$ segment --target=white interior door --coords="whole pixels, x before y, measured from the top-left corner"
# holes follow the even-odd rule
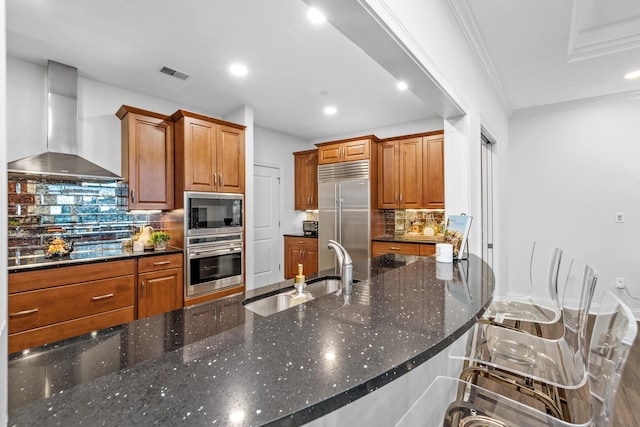
[[[284,277],[281,267],[281,256],[284,252],[281,248],[280,217],[280,168],[262,165],[254,165],[254,172],[254,287],[256,288],[277,282],[282,281]]]

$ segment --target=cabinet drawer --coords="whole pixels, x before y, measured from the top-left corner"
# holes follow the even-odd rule
[[[142,257],[138,259],[138,273],[143,273],[145,272],[162,270],[172,268],[182,267],[183,263],[183,254],[171,254],[167,255],[152,256]]]
[[[131,306],[91,316],[85,317],[21,332],[9,334],[8,339],[8,352],[10,353],[72,337],[93,331],[102,329],[126,323],[134,320],[134,308]]]
[[[285,237],[285,245],[289,246],[303,247],[309,249],[318,249],[318,238]]]
[[[13,294],[8,296],[9,328],[9,334],[26,330],[108,311],[134,305],[134,276],[127,276],[59,287]]]
[[[420,256],[428,256],[435,255],[436,251],[436,247],[435,244],[420,244]]]
[[[383,242],[382,242],[374,241],[372,244],[372,252],[377,253],[395,253],[409,255],[420,255],[420,249],[418,244],[410,243]]]
[[[67,266],[31,271],[10,273],[8,276],[9,294],[53,287],[121,276],[132,275],[135,273],[135,259],[127,259],[129,260],[107,261],[75,266]]]

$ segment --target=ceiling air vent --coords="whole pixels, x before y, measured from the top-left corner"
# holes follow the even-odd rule
[[[185,80],[191,76],[183,72],[172,69],[168,67],[164,66],[160,71],[165,74],[175,77],[182,80]]]

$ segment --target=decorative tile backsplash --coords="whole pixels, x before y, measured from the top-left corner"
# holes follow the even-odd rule
[[[413,231],[413,232],[422,233],[426,225],[436,225],[441,227],[444,221],[445,215],[445,210],[432,210],[397,209],[393,210],[384,210],[384,228],[386,237],[404,238],[406,233]]]
[[[8,182],[8,249],[39,249],[45,244],[49,229],[62,227],[69,239],[76,242],[117,241],[131,237],[135,227],[142,225],[149,225],[159,230],[164,228],[163,213],[151,213],[133,214],[128,211],[127,202],[128,187],[126,183],[103,183],[69,182],[47,179],[36,180],[10,175]]]

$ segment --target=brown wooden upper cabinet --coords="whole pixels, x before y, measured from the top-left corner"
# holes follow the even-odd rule
[[[179,110],[171,116],[175,122],[176,165],[175,170],[176,191],[200,191],[211,192],[244,193],[245,187],[245,147],[244,132],[245,126],[235,124],[184,110]]]
[[[326,164],[343,162],[369,159],[371,142],[376,137],[372,136],[371,137],[359,138],[316,144],[318,148],[318,164]]]
[[[423,180],[422,184],[423,192],[423,208],[440,209],[445,209],[444,184],[444,132],[437,134],[423,137],[423,146],[422,150],[423,162]]]
[[[420,208],[422,204],[422,138],[412,138],[403,140],[382,142],[378,144],[378,203],[380,208]]]
[[[317,176],[318,158],[318,150],[307,150],[293,153],[294,157],[295,177],[295,187],[294,210],[314,210],[318,209],[318,180]]]
[[[414,209],[419,208],[444,209],[444,140],[443,131],[415,135],[383,140],[377,144],[378,156],[378,208],[382,209],[405,208]]]
[[[159,209],[168,210],[174,208],[174,125],[170,117],[160,114],[124,105],[115,114],[121,121],[122,136],[121,140],[122,164],[122,175],[128,182],[129,190],[128,205],[129,209]]]

